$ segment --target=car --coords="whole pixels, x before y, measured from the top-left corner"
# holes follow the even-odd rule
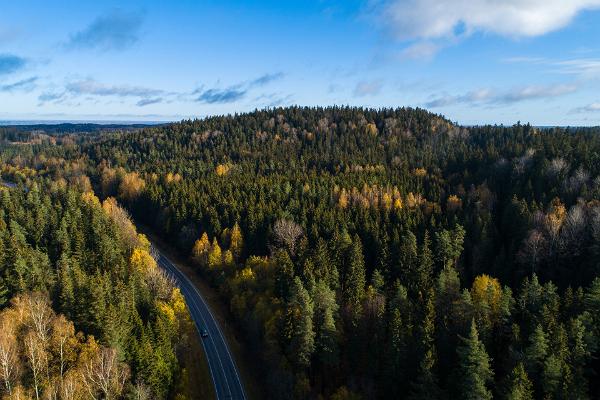
[[[209,335],[207,330],[205,329],[204,328],[201,332],[201,337],[203,338],[207,338]]]

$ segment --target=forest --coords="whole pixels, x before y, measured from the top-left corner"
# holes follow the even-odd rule
[[[25,185],[0,189],[0,378],[2,399],[115,399],[119,398],[148,399],[175,397],[186,374],[180,363],[180,353],[186,350],[192,326],[183,297],[171,280],[156,265],[147,239],[137,232],[126,211],[112,197],[101,201],[90,191],[84,192],[65,182],[36,177]]]
[[[124,383],[112,398],[147,389],[157,399],[172,393],[182,373],[176,358],[181,344],[175,339],[190,321],[180,294],[155,266],[145,239],[136,232],[126,212],[188,256],[198,275],[218,291],[249,351],[256,357],[265,397],[308,399],[599,399],[600,345],[600,128],[539,128],[528,125],[464,127],[421,109],[390,109],[289,107],[262,110],[131,130],[114,130],[88,135],[67,133],[23,145],[2,136],[2,179],[22,189],[2,189],[0,200],[2,319],[24,335],[2,330],[0,353],[5,342],[13,346],[21,364],[5,390],[37,392],[63,387],[70,370],[83,376],[98,357],[112,357]],[[55,346],[65,329],[74,344],[66,374]],[[46,355],[37,373],[33,371],[28,341],[35,339]],[[35,320],[36,307],[43,307],[49,321],[43,335],[27,320]]]

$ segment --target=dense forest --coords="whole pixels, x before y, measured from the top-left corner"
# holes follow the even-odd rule
[[[4,284],[11,293],[32,290],[49,292],[56,309],[105,344],[121,350],[133,373],[149,385],[155,379],[136,353],[140,342],[172,349],[172,336],[165,337],[160,305],[175,301],[126,268],[132,245],[113,255],[114,247],[93,242],[98,235],[92,216],[108,207],[90,206],[97,202],[57,188],[68,186],[83,194],[93,189],[103,199],[116,198],[140,221],[187,254],[201,276],[218,289],[248,347],[257,358],[266,395],[273,398],[365,399],[369,398],[582,399],[599,397],[600,313],[600,128],[538,128],[527,125],[462,127],[421,109],[304,108],[291,106],[136,130],[107,132],[90,137],[62,136],[60,140],[7,146],[3,153],[2,178],[25,186],[42,179],[58,193],[25,208],[31,210],[71,207],[70,197],[79,207],[62,219],[60,211],[28,212],[4,211],[4,247],[10,249],[14,222],[25,232],[24,246],[44,261],[23,261],[39,268],[17,267],[14,258],[4,256]],[[125,295],[111,301],[111,284],[84,284],[112,280],[137,293],[127,329],[136,333],[136,345],[120,342],[124,336],[106,323]],[[107,287],[100,312],[92,294],[65,296],[64,285],[78,291]],[[10,190],[10,211],[38,193],[33,188],[28,192]],[[82,238],[68,231],[69,247],[61,243],[61,231],[75,229]],[[171,352],[161,361],[175,369],[175,358]],[[35,274],[25,280],[11,269]],[[19,309],[22,299],[10,306]],[[100,325],[97,314],[106,316]]]
[[[83,192],[65,182],[49,180],[40,177],[29,181],[27,185],[0,189],[0,378],[2,399],[113,399],[117,398],[154,399],[175,396],[185,378],[186,371],[181,369],[178,353],[187,349],[187,337],[193,328],[183,297],[170,280],[157,266],[151,254],[148,240],[137,232],[124,209],[112,198],[101,201],[91,192]]]

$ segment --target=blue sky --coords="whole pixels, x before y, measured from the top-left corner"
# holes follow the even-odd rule
[[[102,120],[157,121],[238,112],[280,105],[359,105],[373,107],[413,106],[426,108],[463,124],[530,122],[537,125],[600,125],[600,0],[419,0],[189,1],[36,1],[3,2],[0,14],[0,120]]]

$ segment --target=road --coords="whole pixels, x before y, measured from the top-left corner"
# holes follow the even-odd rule
[[[212,314],[208,306],[195,286],[171,261],[156,249],[154,251],[157,256],[158,264],[174,278],[186,300],[192,318],[199,333],[205,329],[208,333],[208,337],[201,338],[215,388],[217,400],[226,399],[244,400],[246,398],[236,365],[216,320]]]

